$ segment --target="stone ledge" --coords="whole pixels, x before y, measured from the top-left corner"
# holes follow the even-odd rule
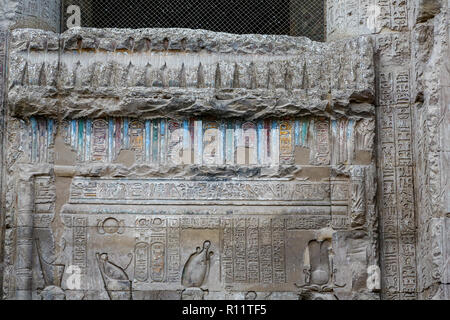
[[[126,116],[147,118],[166,117],[204,116],[213,115],[227,118],[240,117],[252,119],[309,115],[318,115],[330,117],[365,117],[373,115],[374,81],[373,48],[370,37],[326,43],[318,43],[307,39],[284,36],[236,35],[197,30],[178,29],[106,30],[75,28],[60,35],[32,29],[19,29],[12,32],[10,51],[9,107],[13,116],[26,117],[39,115],[53,117],[61,115],[65,118],[116,116]]]
[[[306,116],[315,115],[330,118],[351,117],[357,119],[374,116],[375,112],[372,91],[335,90],[328,94],[314,90],[296,90],[289,92],[282,90],[244,89],[207,89],[155,88],[134,87],[130,88],[101,88],[95,89],[87,87],[77,89],[66,87],[59,90],[53,87],[45,87],[31,86],[27,87],[15,86],[9,92],[9,107],[12,116],[18,117],[43,116],[54,118],[62,117],[72,119],[86,117],[138,117],[142,119],[151,119],[164,117],[175,118],[210,116],[225,118],[244,118],[250,120],[254,120],[266,118],[283,118],[293,116]]]

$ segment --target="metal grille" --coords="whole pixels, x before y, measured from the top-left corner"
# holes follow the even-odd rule
[[[180,28],[201,29],[239,34],[263,34],[305,36],[317,41],[323,41],[325,33],[325,0],[121,0],[63,0],[63,30],[67,29],[66,22],[70,15],[66,9],[71,5],[79,6],[81,15],[81,27],[108,28]]]

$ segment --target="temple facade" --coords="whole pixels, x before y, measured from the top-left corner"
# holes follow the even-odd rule
[[[325,0],[323,40],[318,42],[302,36],[232,33],[182,28],[95,28],[77,25],[77,19],[66,14],[66,0],[5,0],[0,3],[0,103],[1,107],[0,260],[0,291],[2,299],[68,300],[219,299],[360,300],[450,299],[450,200],[449,196],[450,150],[450,0]],[[294,17],[294,30],[300,30],[300,19]],[[93,20],[94,9],[85,13]]]

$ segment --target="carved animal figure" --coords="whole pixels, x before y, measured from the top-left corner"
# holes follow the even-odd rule
[[[203,246],[203,250],[199,247],[196,248],[196,252],[190,256],[185,264],[182,275],[182,284],[187,287],[201,287],[204,283],[207,278],[209,273],[210,263],[210,258],[213,254],[213,252],[209,252],[210,245],[211,245],[210,241],[204,241]]]
[[[112,262],[110,262],[108,258],[108,254],[104,253],[100,254],[96,252],[96,256],[98,263],[99,269],[103,279],[104,285],[109,297],[111,300],[122,299],[126,299],[131,300],[131,282],[128,277],[128,276],[122,268]]]

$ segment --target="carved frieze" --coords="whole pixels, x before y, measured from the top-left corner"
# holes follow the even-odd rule
[[[330,227],[330,218],[320,226],[315,227],[310,222],[306,228],[292,223],[297,220],[297,216],[243,215],[230,217],[223,215],[214,217],[202,216],[193,217],[194,221],[183,216],[163,215],[119,215],[101,215],[100,221],[117,220],[123,219],[125,228],[123,233],[98,233],[94,214],[85,218],[79,214],[63,214],[64,220],[71,218],[71,224],[65,224],[64,238],[74,237],[74,246],[66,247],[67,255],[66,265],[76,265],[83,268],[82,290],[94,290],[98,281],[105,281],[111,285],[125,286],[129,278],[132,282],[132,290],[177,290],[181,288],[202,287],[214,292],[233,287],[240,291],[246,288],[258,288],[263,291],[273,291],[275,287],[285,291],[297,292],[297,288],[294,284],[301,275],[297,272],[303,264],[311,264],[314,284],[317,278],[322,279],[317,270],[324,270],[327,274],[325,284],[334,277],[335,269],[343,267],[339,262],[329,260],[328,253],[333,245],[331,239],[327,241],[325,256],[322,251],[317,253],[309,248],[310,259],[304,253],[310,242],[321,236],[322,231]],[[102,266],[109,260],[117,270],[108,277],[97,276],[98,263]],[[90,206],[93,211],[103,211],[102,206]],[[200,245],[194,242],[202,236],[205,240]],[[120,248],[115,248],[115,243],[120,240],[122,244]],[[314,217],[303,217],[311,222],[315,221]],[[319,259],[316,265],[311,259]],[[127,288],[123,287],[120,291],[126,292]],[[115,275],[120,278],[110,278]]]
[[[231,35],[199,32],[194,30],[180,30],[176,33],[169,29],[161,29],[157,32],[149,31],[130,32],[127,36],[113,30],[107,35],[94,29],[72,29],[60,35],[45,33],[35,30],[29,32],[13,31],[12,37],[10,69],[12,76],[8,99],[11,112],[14,116],[25,117],[41,115],[57,119],[60,114],[64,118],[126,116],[150,119],[165,117],[216,116],[223,118],[243,118],[262,119],[270,117],[289,117],[297,114],[331,116],[349,115],[363,117],[365,113],[374,113],[371,105],[374,95],[372,47],[370,38],[363,37],[341,42],[325,43],[312,42],[304,38],[290,37],[278,37],[270,46],[266,45],[271,37],[263,36]],[[184,51],[170,50],[172,43],[175,47],[184,39],[187,43]],[[46,46],[36,40],[46,36]],[[129,47],[129,38],[138,45]],[[200,58],[199,52],[203,52],[208,58]],[[151,46],[143,45],[150,40]],[[129,53],[125,58],[123,52]]]
[[[334,121],[319,117],[306,117],[282,120],[270,119],[256,121],[228,120],[215,120],[198,118],[176,121],[167,119],[139,120],[128,118],[83,119],[58,122],[41,117],[31,117],[27,123],[27,131],[20,138],[26,156],[34,163],[51,163],[62,157],[55,148],[55,140],[57,133],[61,135],[64,142],[76,155],[76,161],[80,163],[105,163],[120,162],[121,151],[131,151],[133,155],[130,163],[169,166],[188,165],[192,164],[208,166],[227,165],[257,166],[306,165],[324,166],[333,165],[369,165],[373,160],[374,132],[374,121],[372,117],[359,120],[343,118]],[[410,145],[407,134],[403,131],[400,147],[406,149],[401,153],[407,158]],[[398,105],[398,120],[402,121],[409,115],[403,105]]]

